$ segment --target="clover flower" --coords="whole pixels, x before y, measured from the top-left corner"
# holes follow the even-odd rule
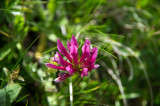
[[[95,66],[95,61],[97,57],[98,51],[97,47],[90,49],[90,40],[86,39],[84,45],[82,47],[82,53],[80,57],[78,55],[78,44],[76,39],[74,35],[73,35],[70,42],[68,39],[67,45],[68,51],[66,49],[63,45],[59,39],[57,39],[57,47],[59,51],[60,52],[56,52],[55,56],[51,58],[52,61],[57,63],[62,66],[58,66],[50,63],[45,63],[46,66],[50,68],[56,69],[64,71],[64,73],[59,73],[58,76],[60,76],[53,81],[57,82],[63,81],[67,78],[71,76],[76,73],[80,74],[82,76],[80,77],[88,76],[88,72],[89,72],[94,69],[98,68],[99,66],[97,63]],[[65,61],[61,55],[61,54],[67,58]]]

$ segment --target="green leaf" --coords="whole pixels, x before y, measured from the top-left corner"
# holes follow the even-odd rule
[[[52,15],[55,11],[57,6],[57,4],[56,0],[49,0],[47,7],[51,14],[52,12]]]
[[[14,17],[12,13],[8,12],[5,13],[5,18],[7,22],[12,23],[12,22],[14,19]]]
[[[10,8],[16,5],[17,5],[17,4],[19,0],[9,0],[8,7],[6,8]]]
[[[11,85],[7,85],[5,88],[1,89],[0,90],[0,102],[1,106],[10,106],[11,104],[16,98],[20,92],[21,88],[22,87],[18,84],[9,84]]]
[[[18,84],[10,84],[12,85],[8,85],[6,88],[6,92],[9,94],[10,100],[10,102],[13,102],[15,100],[19,93],[21,89],[21,86]]]
[[[125,95],[127,99],[132,99],[136,98],[140,96],[140,94],[136,93],[132,92],[134,93],[126,94]],[[122,99],[122,95],[119,95],[118,98],[121,99]]]
[[[17,29],[19,31],[23,29],[24,23],[24,19],[21,15],[17,15],[16,17],[15,15],[14,25],[15,29]]]
[[[12,42],[14,43],[10,43],[1,49],[0,50],[0,61],[4,59],[4,57],[6,57],[11,51],[11,49],[15,47],[17,42]]]
[[[0,8],[5,9],[6,5],[6,4],[5,0],[1,0],[0,3]],[[0,9],[0,22],[2,22],[3,18],[4,20],[5,15],[4,11],[1,11]]]

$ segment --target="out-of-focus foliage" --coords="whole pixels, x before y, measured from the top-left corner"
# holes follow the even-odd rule
[[[160,23],[159,19],[160,15],[160,1],[156,0],[1,0],[0,3],[0,88],[0,105],[11,105],[16,106],[20,105],[37,106],[70,105],[69,83],[71,79],[67,79],[63,82],[59,83],[54,83],[54,79],[58,76],[57,74],[59,70],[50,69],[45,66],[44,63],[51,62],[50,59],[57,50],[56,46],[57,38],[61,39],[62,43],[66,46],[67,39],[70,39],[73,33],[75,35],[80,45],[81,45],[87,37],[91,40],[93,46],[97,46],[99,49],[98,58],[96,63],[101,65],[98,69],[92,71],[88,76],[83,78],[83,79],[76,75],[72,77],[73,89],[73,105],[117,105],[141,106],[150,105],[160,105],[160,94],[159,90],[160,84],[160,36]]]
[[[1,93],[0,98],[1,99],[0,104],[3,106],[7,106],[11,105],[11,103],[15,100],[18,95],[20,91],[21,87],[19,84],[10,84],[4,88],[0,90],[0,95]]]

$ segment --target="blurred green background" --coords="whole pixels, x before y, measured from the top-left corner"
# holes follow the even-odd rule
[[[57,50],[56,44],[59,37],[66,48],[67,39],[70,39],[72,35],[75,35],[78,40],[79,45],[83,44],[86,38],[90,39],[93,46],[97,46],[99,50],[96,63],[101,65],[98,69],[92,71],[87,77],[81,78],[77,75],[72,76],[73,86],[73,106],[85,106],[92,105],[99,106],[104,105],[127,106],[139,106],[160,105],[160,25],[160,0],[1,0],[0,3],[0,88],[0,106],[53,106],[57,105],[62,106],[66,106],[70,105],[69,92],[69,78],[60,83],[55,83],[54,80],[56,78],[59,71],[57,70],[47,68],[43,63],[50,62],[50,59]]]

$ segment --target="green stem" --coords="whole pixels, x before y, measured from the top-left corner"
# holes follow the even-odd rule
[[[70,77],[69,89],[70,95],[70,106],[74,105],[73,104],[73,90],[72,81],[72,77]]]

